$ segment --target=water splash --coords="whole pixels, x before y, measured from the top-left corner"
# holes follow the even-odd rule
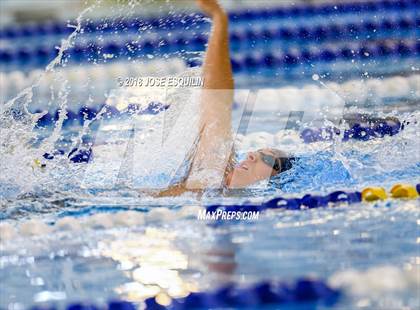
[[[2,176],[0,179],[0,184],[16,184],[12,187],[20,192],[29,192],[38,182],[36,175],[32,174],[32,168],[34,159],[42,155],[46,149],[50,149],[60,135],[62,125],[66,117],[67,98],[68,92],[65,91],[65,81],[63,84],[63,91],[61,99],[59,118],[55,126],[53,134],[44,146],[38,148],[34,148],[30,145],[37,138],[37,134],[33,130],[38,120],[48,112],[36,113],[30,113],[29,108],[33,98],[33,90],[39,86],[42,79],[48,72],[54,72],[57,67],[63,64],[64,52],[70,48],[74,42],[76,36],[80,33],[84,16],[95,8],[100,1],[83,10],[76,19],[76,25],[70,25],[74,30],[67,38],[61,41],[61,45],[58,49],[58,55],[48,64],[43,73],[38,76],[32,84],[21,91],[13,98],[0,106],[0,143],[1,147],[0,152]]]

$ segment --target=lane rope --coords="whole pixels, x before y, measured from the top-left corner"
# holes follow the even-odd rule
[[[321,208],[344,203],[348,205],[362,202],[372,202],[391,198],[396,199],[416,199],[419,197],[420,189],[420,184],[415,185],[405,184],[395,184],[388,194],[386,190],[381,187],[367,187],[360,191],[347,192],[345,191],[335,191],[326,195],[317,195],[307,194],[300,198],[288,198],[280,197],[272,199],[259,205],[252,204],[232,205],[213,205],[206,207],[206,212],[215,212],[218,210],[230,212],[244,212],[249,211],[253,212],[264,211],[268,209],[302,210],[308,209]]]
[[[221,308],[243,308],[268,306],[293,305],[297,306],[312,303],[329,307],[337,303],[343,293],[339,290],[331,287],[325,281],[313,279],[309,278],[299,278],[293,281],[288,282],[272,281],[262,281],[252,285],[244,286],[232,283],[212,291],[202,292],[192,292],[187,297],[171,299],[168,295],[161,293],[154,297],[146,299],[144,303],[145,309],[153,310],[176,309],[198,309]],[[108,301],[105,306],[100,306],[88,302],[74,303],[67,305],[66,310],[133,310],[139,308],[133,303],[128,301],[118,300]],[[53,310],[58,309],[52,305],[45,306],[33,306],[30,310]]]

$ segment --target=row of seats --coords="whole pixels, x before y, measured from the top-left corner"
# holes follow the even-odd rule
[[[300,50],[294,49],[283,52],[269,52],[264,54],[256,52],[252,54],[245,55],[232,55],[232,65],[234,72],[239,72],[251,70],[256,68],[291,67],[301,64],[310,64],[318,62],[329,63],[337,61],[368,60],[379,59],[383,57],[396,57],[402,59],[408,57],[418,57],[420,54],[420,42],[411,40],[396,42],[379,42],[350,44],[339,47],[324,47],[323,49],[311,48],[305,48]],[[193,67],[201,64],[195,59],[188,63]]]
[[[392,77],[385,79],[372,79],[362,82],[358,80],[352,80],[342,84],[332,83],[327,83],[325,88],[312,85],[308,85],[300,88],[292,87],[262,89],[258,95],[258,100],[254,109],[264,111],[279,111],[278,101],[293,107],[294,110],[311,111],[318,111],[320,105],[324,106],[327,101],[332,114],[336,106],[339,112],[345,101],[357,100],[361,105],[373,95],[380,102],[391,99],[396,100],[417,100],[420,96],[420,75],[412,75],[407,77]],[[88,107],[76,104],[72,104],[68,109],[68,118],[64,124],[73,125],[83,123],[85,118],[90,119],[103,108],[99,103]],[[23,76],[19,71],[1,78],[5,83],[0,88],[5,95],[10,97],[16,94],[19,89],[32,82],[32,74],[25,83]],[[42,105],[42,96],[51,96],[49,86],[52,82],[47,76],[40,87],[44,89],[35,92],[30,110],[36,112],[44,111],[48,107]],[[128,74],[128,66],[121,65],[120,69],[106,70],[102,68],[92,78],[92,88],[105,83],[105,78],[110,78],[116,74]],[[309,132],[301,137],[308,143],[332,137],[328,132],[308,128]],[[43,127],[51,125],[58,117],[58,111],[52,110],[39,121],[39,126]],[[121,116],[119,110],[108,104],[104,118],[113,118]],[[77,85],[78,82],[83,83],[83,81],[68,77],[71,89],[83,91],[83,85]],[[135,105],[127,105],[126,113],[140,113],[139,108]],[[159,104],[151,106],[143,112],[153,114],[156,108],[163,107]],[[240,101],[242,89],[235,92],[235,98]],[[18,89],[14,89],[14,93],[7,93],[17,84],[22,86]],[[99,100],[105,100],[102,96]],[[150,65],[150,70],[154,69]]]
[[[275,7],[268,9],[264,9],[254,8],[236,12],[231,12],[229,15],[231,21],[246,21],[257,20],[292,18],[345,14],[358,14],[364,12],[374,13],[382,11],[414,11],[419,9],[420,5],[419,0],[384,0],[382,1],[362,1],[342,3],[327,3],[320,5],[297,5],[286,7]],[[186,24],[192,24],[197,25],[205,22],[200,14],[181,14],[167,18],[163,18],[141,19],[137,18],[130,20],[121,20],[89,21],[84,27],[86,32],[95,32],[136,31],[140,28],[144,29],[148,27],[157,27],[164,29],[184,28]],[[73,29],[60,22],[49,21],[43,24],[30,24],[19,26],[9,26],[0,31],[0,38],[11,39],[21,37],[28,37],[48,35],[61,35],[69,33]]]
[[[325,105],[326,100],[332,106],[341,106],[344,100],[350,102],[355,100],[360,104],[364,104],[368,100],[372,103],[372,98],[377,103],[399,100],[417,100],[420,96],[420,75],[414,74],[406,77],[396,76],[383,79],[351,80],[341,84],[326,81],[326,88],[311,84],[301,87],[262,88],[259,92],[257,104],[254,108],[266,111],[279,111],[278,102],[292,104],[295,109],[305,111],[317,110],[320,104]],[[76,96],[68,108],[73,114],[77,114],[82,104],[90,98],[97,107],[105,100],[103,93],[118,87],[117,77],[123,77],[152,76],[159,71],[160,76],[171,76],[176,75],[186,70],[185,62],[180,59],[173,59],[164,61],[158,60],[136,65],[123,63],[116,63],[104,66],[80,67],[72,67],[64,68],[59,72],[67,82],[70,90],[69,96]],[[0,73],[0,90],[5,101],[15,96],[18,92],[35,82],[40,75],[45,73],[41,70],[35,70],[26,75],[18,70],[7,74]],[[54,75],[47,72],[34,89],[31,111],[42,111],[48,108],[42,103],[47,102],[51,94],[51,85],[57,92],[60,88],[60,80],[56,81]],[[56,111],[48,111],[52,114],[46,118],[53,120],[56,115]],[[240,94],[242,90],[237,90],[235,97],[240,101]]]
[[[281,43],[303,43],[333,41],[341,40],[345,38],[349,40],[366,37],[375,38],[388,38],[393,37],[391,33],[409,31],[408,37],[414,37],[414,33],[410,34],[420,27],[420,17],[406,17],[398,20],[386,19],[380,22],[367,21],[358,23],[319,25],[314,27],[307,27],[303,26],[255,29],[232,31],[230,35],[233,50],[254,47],[259,44],[265,45],[277,41]],[[162,38],[148,39],[134,43],[130,40],[124,42],[119,39],[112,42],[100,43],[91,41],[83,45],[78,44],[68,53],[74,61],[80,61],[97,57],[97,51],[107,54],[132,56],[176,52],[181,50],[198,51],[204,50],[207,40],[206,35],[197,35],[193,37],[189,37],[182,34],[178,34],[169,39]],[[16,50],[9,48],[0,49],[0,63],[8,64],[14,61],[24,64],[36,59],[35,63],[45,64],[57,55],[57,50],[47,45],[38,46],[34,45],[30,47],[22,47]],[[402,39],[408,35],[401,33],[396,36]]]
[[[71,88],[85,88],[89,79],[89,84],[96,89],[100,86],[109,87],[113,88],[117,87],[117,78],[132,77],[161,76],[176,75],[182,73],[187,69],[185,61],[179,58],[172,58],[164,60],[158,59],[136,64],[132,63],[118,62],[105,65],[83,66],[71,66],[59,69],[59,72],[68,83]],[[419,92],[419,75],[414,74],[406,77],[399,76],[382,79],[369,79],[360,84],[352,85],[358,81],[352,80],[343,84],[332,85],[330,82],[328,87],[342,93],[341,85],[345,86],[344,93],[350,93],[348,97],[359,97],[367,92],[374,92],[376,98],[397,97],[402,97]],[[33,83],[39,75],[45,74],[42,69],[36,69],[26,74],[20,71],[14,71],[7,73],[0,73],[0,87],[2,94],[6,97],[15,96],[17,92]],[[54,84],[56,76],[51,73],[46,73],[39,86],[41,94],[45,89],[47,95],[50,91],[50,86]],[[246,66],[246,62],[251,62],[251,59],[233,57],[233,66]],[[277,58],[282,54],[276,54]],[[252,63],[257,63],[254,59]],[[352,90],[356,89],[357,93]],[[257,58],[257,55],[252,56]]]
[[[252,28],[244,31],[236,30],[232,31],[230,38],[232,43],[247,41],[254,41],[261,40],[265,41],[276,40],[297,42],[302,41],[327,41],[325,40],[335,41],[344,38],[352,40],[357,37],[361,38],[369,36],[370,38],[381,37],[390,37],[392,33],[403,37],[405,32],[411,30],[413,35],[415,30],[420,26],[420,16],[408,16],[397,19],[387,18],[378,21],[372,20],[360,20],[356,22],[340,23],[330,23],[307,26],[303,25],[270,27],[260,29]]]
[[[8,73],[0,73],[0,91],[3,98],[8,99],[12,98],[20,91],[26,87],[30,86],[42,76],[38,86],[34,88],[34,101],[50,98],[51,94],[51,87],[58,91],[62,83],[60,77],[66,80],[71,90],[71,94],[78,92],[81,94],[87,91],[88,87],[91,86],[89,94],[94,97],[100,93],[102,101],[105,93],[112,89],[119,87],[118,80],[133,77],[166,76],[175,76],[187,70],[186,62],[179,58],[170,58],[165,60],[159,59],[136,63],[123,63],[119,62],[103,65],[61,67],[53,72],[44,72],[44,70],[36,69],[31,71],[26,74],[21,71],[12,71]]]
[[[370,0],[364,1],[346,2],[342,1],[311,5],[295,5],[288,7],[281,7],[269,9],[250,9],[240,13],[233,13],[229,16],[234,20],[242,20],[247,21],[255,19],[265,19],[274,17],[279,18],[296,18],[301,17],[308,18],[316,15],[324,17],[329,15],[346,14],[359,14],[365,12],[376,13],[384,11],[391,12],[389,11],[417,10],[420,4],[419,0]]]
[[[420,42],[413,40],[403,40],[398,41],[362,43],[360,42],[350,43],[341,47],[310,46],[299,49],[295,48],[289,48],[283,52],[271,51],[265,53],[256,51],[251,54],[233,54],[232,59],[233,71],[238,72],[259,67],[273,67],[282,66],[286,67],[306,62],[332,62],[338,60],[351,60],[356,58],[369,59],[386,56],[405,57],[419,55],[420,51]],[[168,52],[169,45],[154,46],[150,41],[140,45],[130,43],[120,44],[116,42],[101,46],[93,43],[86,46],[77,46],[66,51],[63,56],[73,63],[88,62],[102,63],[138,57],[146,57],[151,54],[156,55]],[[0,64],[13,65],[30,65],[35,67],[44,66],[57,54],[56,50],[42,48],[30,50],[25,48],[20,50],[15,53],[5,50],[0,51]],[[187,40],[176,41],[175,50],[189,49],[196,50]],[[188,62],[191,67],[200,65],[200,61],[194,58]]]
[[[375,103],[386,104],[387,102],[416,101],[420,98],[420,74],[414,74],[406,77],[400,76],[394,76],[386,78],[368,78],[361,80],[360,77],[339,84],[334,82],[329,82],[323,81],[324,85],[318,84],[317,79],[320,77],[315,75],[312,77],[315,83],[309,83],[301,87],[296,87],[290,86],[275,88],[269,88],[262,86],[259,91],[255,108],[268,112],[280,112],[282,107],[277,103],[281,102],[288,107],[293,107],[295,111],[325,110],[325,106],[342,108],[345,102],[354,102],[362,105],[368,101],[371,105]],[[234,94],[240,102],[240,90]]]

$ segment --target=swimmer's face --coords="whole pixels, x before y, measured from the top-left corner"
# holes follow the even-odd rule
[[[270,155],[275,157],[277,155],[270,149],[262,149],[256,152],[249,152],[246,159],[238,164],[227,176],[227,184],[229,188],[243,188],[248,186],[259,181],[265,180],[278,173],[273,167],[269,165],[262,160],[262,154]]]

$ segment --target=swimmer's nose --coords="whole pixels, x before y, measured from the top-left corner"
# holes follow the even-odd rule
[[[255,162],[257,158],[255,153],[251,152],[249,152],[247,156],[247,159],[254,162],[254,160]]]

